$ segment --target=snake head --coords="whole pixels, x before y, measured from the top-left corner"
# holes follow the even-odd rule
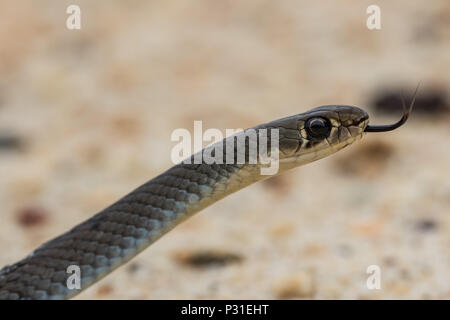
[[[369,125],[369,115],[362,109],[354,106],[342,105],[328,105],[315,108],[307,112],[283,119],[279,120],[277,124],[280,129],[280,144],[281,162],[284,162],[286,169],[299,164],[303,164],[320,159],[334,153],[358,140],[367,132],[383,132],[393,130],[403,125],[407,120],[413,107],[418,88],[418,86],[408,109],[402,99],[403,115],[401,119],[395,123],[387,125]]]
[[[306,112],[278,120],[265,125],[271,127],[279,128],[279,141],[280,167],[286,169],[292,168],[299,165],[308,163],[330,155],[360,139],[363,135],[368,124],[369,118],[368,114],[363,110],[357,107],[342,105],[328,105],[319,107]]]

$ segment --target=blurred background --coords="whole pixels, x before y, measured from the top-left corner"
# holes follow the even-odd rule
[[[0,1],[0,266],[16,262],[44,242],[86,219],[141,184],[172,166],[170,134],[177,128],[193,129],[193,120],[203,120],[203,128],[245,128],[327,104],[351,104],[368,110],[372,124],[392,123],[401,115],[399,95],[403,92],[408,102],[419,80],[421,85],[412,119],[399,130],[384,134],[371,134],[338,154],[254,185],[215,204],[182,224],[127,264],[77,297],[83,299],[309,299],[450,298],[450,101],[450,3],[446,1],[255,1],[220,0],[140,1]],[[81,7],[81,30],[66,29],[66,8],[73,3]],[[368,30],[366,8],[373,3],[381,7],[381,30]],[[381,267],[381,290],[368,290],[366,268],[372,264]]]

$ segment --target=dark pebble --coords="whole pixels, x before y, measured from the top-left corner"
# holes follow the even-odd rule
[[[134,274],[135,273],[140,269],[140,265],[137,263],[133,263],[131,264],[130,264],[127,270],[130,274]]]
[[[427,232],[434,231],[436,228],[437,230],[437,224],[435,221],[428,219],[424,219],[419,221],[416,223],[416,229],[419,231],[423,232]]]
[[[178,262],[187,266],[195,268],[201,268],[222,267],[233,263],[237,263],[243,261],[243,257],[239,255],[234,253],[214,251],[197,251],[199,252],[185,253],[176,256]]]
[[[448,93],[442,90],[436,88],[432,89],[419,88],[414,107],[413,113],[422,116],[438,117],[439,116],[450,113],[450,103],[448,99]],[[406,105],[409,105],[411,97],[411,90],[404,89],[389,90],[381,90],[376,94],[375,94],[370,103],[378,113],[393,114],[397,115],[401,114],[402,106],[402,102],[401,98],[403,94]]]
[[[40,225],[46,222],[48,217],[48,213],[45,209],[38,207],[27,207],[20,209],[17,213],[17,220],[20,225],[24,227],[33,227],[39,225]]]
[[[21,138],[18,137],[18,136],[6,134],[0,134],[0,151],[4,150],[5,151],[15,151],[20,150],[23,148],[24,144]]]

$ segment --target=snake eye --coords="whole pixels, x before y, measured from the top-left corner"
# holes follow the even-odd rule
[[[317,139],[324,139],[328,137],[331,131],[331,124],[329,120],[325,118],[319,117],[314,117],[316,118],[311,118],[307,120],[305,126],[307,133],[310,138]]]

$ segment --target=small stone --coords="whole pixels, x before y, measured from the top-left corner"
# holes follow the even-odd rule
[[[135,273],[140,269],[140,265],[137,263],[131,263],[127,269],[127,270],[130,274],[134,274]]]
[[[29,206],[31,207],[26,207],[19,210],[17,214],[17,220],[20,225],[24,227],[32,227],[40,225],[44,223],[48,220],[48,215],[49,215],[48,211],[43,208],[35,206]]]
[[[437,224],[434,220],[428,219],[422,219],[416,223],[416,229],[421,232],[431,232],[437,229]]]
[[[113,292],[113,288],[112,286],[108,284],[103,284],[105,285],[102,285],[98,288],[97,293],[100,296],[105,296],[111,294]]]
[[[23,149],[23,145],[24,145],[23,141],[17,136],[9,134],[0,134],[0,151],[3,150],[8,150],[14,151]]]
[[[302,271],[297,273],[285,276],[279,280],[275,287],[275,293],[278,298],[283,299],[288,299],[303,298],[310,299],[314,297],[315,291],[315,283],[314,278],[312,272]]]
[[[195,268],[204,268],[217,267],[224,266],[229,264],[241,262],[244,258],[242,256],[235,253],[219,251],[211,250],[203,250],[195,252],[182,252],[175,254],[175,260],[179,263]]]

